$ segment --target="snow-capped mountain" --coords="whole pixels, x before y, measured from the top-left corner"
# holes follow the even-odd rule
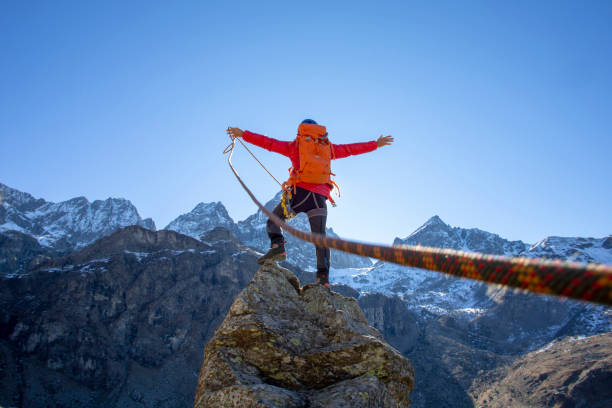
[[[400,296],[411,306],[438,314],[453,313],[469,318],[477,315],[492,304],[490,287],[483,283],[465,279],[450,278],[445,275],[421,269],[401,266],[389,263],[379,262],[370,268],[350,269],[333,269],[330,275],[331,281],[348,285],[363,293],[374,292]],[[566,238],[550,237],[532,246],[520,241],[509,241],[491,233],[477,229],[466,229],[450,226],[442,221],[438,216],[434,216],[405,239],[396,238],[393,245],[418,245],[500,255],[568,259],[587,262],[612,263],[612,237],[598,239],[588,238]]]
[[[391,295],[395,294],[403,296],[411,303],[442,312],[453,310],[464,310],[469,313],[473,313],[478,304],[487,298],[482,296],[486,289],[485,285],[478,282],[456,279],[447,279],[444,275],[426,270],[406,267],[378,261],[373,267],[357,270],[336,270],[330,275],[333,281],[349,285],[362,292],[379,292]],[[521,255],[530,246],[520,241],[508,241],[494,234],[474,228],[466,229],[450,226],[442,221],[439,216],[434,216],[406,238],[394,240],[394,245],[418,245],[500,255]]]
[[[599,263],[612,264],[612,236],[608,236],[600,239],[590,238],[579,238],[549,237],[531,246],[525,256],[552,259],[560,259],[578,262],[595,262]]]
[[[200,203],[190,212],[179,216],[165,227],[165,229],[175,231],[192,237],[198,239],[207,232],[212,230],[217,227],[223,227],[229,230],[236,235],[237,231],[236,225],[228,213],[224,205],[220,202],[214,202],[210,203]]]
[[[14,230],[35,237],[41,245],[61,250],[68,250],[85,246],[102,237],[110,234],[120,228],[131,225],[138,225],[153,230],[156,224],[150,219],[142,219],[131,202],[121,198],[112,198],[90,202],[84,197],[79,197],[58,203],[48,202],[43,199],[37,199],[29,194],[11,188],[0,183],[0,232]]]
[[[404,239],[396,238],[393,245],[419,245],[431,247],[445,248],[489,254],[500,255],[518,255],[525,251],[529,246],[521,241],[509,241],[494,234],[476,228],[468,229],[452,227],[445,223],[436,215],[431,218],[421,227]]]

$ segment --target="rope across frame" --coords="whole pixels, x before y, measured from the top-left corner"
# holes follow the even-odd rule
[[[293,228],[262,205],[246,185],[233,166],[231,161],[236,140],[232,138],[232,143],[223,151],[228,154],[228,163],[236,178],[255,204],[277,225],[292,235],[302,240],[310,242],[317,246],[330,248],[345,252],[377,259],[401,265],[426,269],[450,275],[518,289],[530,292],[564,297],[612,306],[612,266],[593,263],[587,264],[557,260],[489,255],[454,250],[415,246],[390,246],[370,244],[330,237],[321,234],[306,232]]]

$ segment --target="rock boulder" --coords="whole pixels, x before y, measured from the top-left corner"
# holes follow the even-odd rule
[[[302,288],[297,278],[288,270],[276,265],[264,265],[256,274],[250,284],[238,295],[225,319],[206,346],[194,403],[195,408],[213,407],[407,407],[414,380],[414,371],[409,361],[385,342],[381,334],[369,325],[356,300],[342,296],[320,285],[306,285]]]

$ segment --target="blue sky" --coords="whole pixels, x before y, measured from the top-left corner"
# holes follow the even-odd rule
[[[143,217],[152,217],[160,229],[201,202],[222,201],[235,221],[245,218],[256,210],[231,173],[221,152],[228,143],[224,130],[229,124],[285,140],[294,138],[297,124],[308,116],[327,126],[332,142],[345,143],[373,140],[382,134],[395,136],[395,145],[365,155],[339,160],[332,165],[342,192],[338,207],[330,211],[329,223],[342,237],[389,244],[395,236],[405,237],[436,213],[452,226],[475,227],[533,243],[549,235],[601,237],[612,233],[611,143],[612,127],[612,3],[607,1],[331,2],[157,2],[5,1],[0,3],[0,133],[1,141],[0,182],[54,202],[82,195],[91,200],[122,196],[133,201]],[[274,181],[241,149],[233,161],[260,200],[267,201],[278,190]],[[287,177],[288,159],[257,148],[253,149],[279,178]]]

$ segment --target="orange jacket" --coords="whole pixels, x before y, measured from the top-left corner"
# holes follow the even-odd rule
[[[288,142],[279,140],[245,130],[242,137],[245,141],[263,148],[270,151],[281,154],[290,158],[293,168],[298,169],[300,168],[298,147],[295,141]],[[377,141],[371,141],[369,142],[347,144],[331,144],[332,150],[332,159],[338,159],[346,157],[365,153],[373,151],[377,149]],[[330,199],[330,194],[332,189],[332,185],[326,184],[298,183],[297,186],[305,189],[325,196]]]

